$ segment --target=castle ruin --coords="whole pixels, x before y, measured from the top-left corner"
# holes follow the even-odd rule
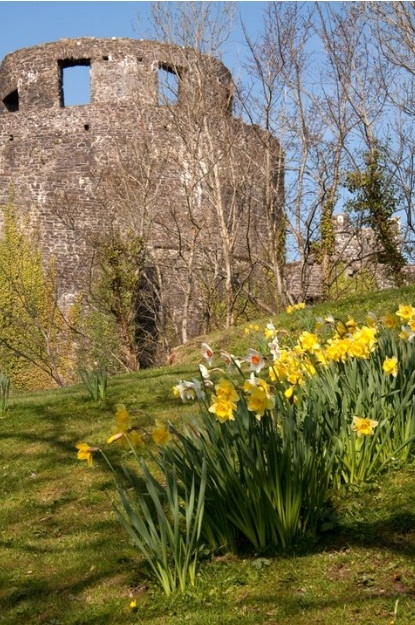
[[[14,205],[30,217],[30,226],[38,230],[45,258],[55,257],[60,280],[62,301],[68,302],[83,288],[92,261],[94,241],[113,228],[142,235],[146,250],[146,263],[156,283],[163,288],[159,306],[174,343],[211,329],[210,323],[231,281],[233,292],[256,292],[265,298],[269,243],[264,237],[270,222],[277,223],[283,200],[283,176],[282,157],[278,142],[258,128],[243,123],[232,115],[232,76],[220,61],[180,47],[143,40],[82,38],[62,40],[16,51],[6,56],[0,67],[0,206],[8,202],[12,192]],[[90,96],[87,105],[66,105],[65,70],[76,66],[89,68]],[[234,265],[231,276],[227,266],[230,260]],[[164,79],[172,92],[166,96]]]

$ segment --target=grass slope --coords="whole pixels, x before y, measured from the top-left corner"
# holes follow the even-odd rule
[[[91,470],[76,459],[75,444],[82,440],[102,445],[112,430],[114,405],[123,402],[144,427],[158,418],[179,421],[198,408],[180,405],[171,396],[171,388],[179,379],[192,377],[199,350],[199,342],[177,351],[177,365],[110,379],[107,402],[94,404],[81,386],[13,397],[9,408],[0,421],[0,465],[1,487],[0,526],[0,623],[6,625],[106,625],[126,625],[130,623],[178,625],[187,622],[197,625],[253,624],[276,625],[389,624],[412,625],[415,621],[415,462],[400,471],[390,472],[370,488],[344,493],[334,502],[333,519],[319,540],[298,546],[293,552],[265,558],[225,556],[211,559],[201,567],[198,586],[186,595],[167,600],[151,579],[137,552],[133,549],[112,512],[113,482],[103,463],[97,460]],[[317,315],[329,310],[340,318],[352,314],[359,320],[365,310],[394,310],[400,302],[415,303],[414,288],[379,294],[313,310]],[[208,337],[210,342],[239,354],[249,340],[241,329]],[[284,315],[273,321],[290,331],[298,330],[296,317]],[[133,612],[129,606],[131,599],[137,599],[138,609]]]

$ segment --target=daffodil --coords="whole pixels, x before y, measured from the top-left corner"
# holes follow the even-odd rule
[[[411,330],[412,329],[408,326],[402,326],[399,336],[402,340],[409,342],[411,342],[415,336],[415,332]]]
[[[201,375],[204,380],[209,380],[210,378],[210,374],[207,368],[203,364],[199,364],[199,370]]]
[[[100,450],[99,448],[91,446],[87,443],[83,442],[76,445],[77,450],[78,448],[77,457],[80,460],[86,460],[89,467],[91,467],[93,463],[93,453]]]
[[[212,367],[213,358],[214,356],[212,348],[206,343],[202,343],[202,355],[207,361],[210,367],[211,365]]]
[[[393,375],[391,376],[396,377],[398,372],[398,361],[397,357],[393,356],[391,357],[387,357],[384,361],[382,366],[383,370],[386,374]]]
[[[235,419],[234,413],[237,408],[236,404],[231,401],[214,396],[213,399],[213,404],[208,408],[209,412],[215,414],[217,419],[222,423],[231,420]]]
[[[366,317],[367,323],[368,326],[371,327],[375,326],[378,320],[375,312],[368,312]]]
[[[264,366],[264,360],[261,354],[257,351],[251,348],[247,350],[247,354],[241,359],[250,364],[250,370],[259,373]]]
[[[266,326],[264,333],[265,338],[268,340],[274,339],[274,338],[276,334],[276,329],[272,321],[270,321]]]
[[[160,421],[156,419],[156,427],[153,431],[151,435],[153,442],[157,445],[161,447],[165,447],[168,443],[171,440],[172,436],[166,425]]]
[[[356,432],[358,437],[369,435],[374,435],[374,428],[378,426],[378,421],[372,420],[368,418],[358,417],[360,416],[353,416],[352,430]]]
[[[261,418],[266,410],[272,410],[275,404],[275,399],[269,392],[268,394],[262,386],[258,386],[250,393],[247,405],[248,409],[249,410],[255,413],[257,419]]]
[[[192,401],[196,399],[196,394],[193,382],[190,382],[181,380],[178,384],[173,387],[173,395],[176,397],[180,397],[183,403],[187,403],[188,401]]]
[[[396,328],[397,324],[397,320],[395,315],[390,313],[387,313],[383,319],[383,322],[386,328],[391,329],[392,329]]]
[[[216,397],[219,399],[228,401],[233,402],[237,402],[239,399],[238,393],[237,393],[233,384],[229,381],[222,377],[219,382],[215,387],[216,393]]]
[[[297,399],[294,394],[295,387],[293,386],[291,386],[287,388],[284,393],[285,398],[289,401],[294,401],[292,402],[296,403]]]
[[[274,338],[268,345],[269,348],[274,360],[278,359],[280,357],[281,353],[280,347],[279,344],[278,339],[279,338],[275,337]]]
[[[303,331],[299,338],[299,344],[303,350],[313,353],[317,350],[320,350],[320,346],[317,335],[306,331]]]
[[[220,353],[220,357],[224,360],[226,366],[229,372],[233,372],[234,366],[238,368],[240,367],[240,363],[238,359],[232,354],[231,354],[224,350],[223,349]]]
[[[144,442],[142,436],[138,430],[138,427],[132,425],[131,417],[124,404],[119,404],[116,408],[115,418],[116,424],[114,434],[108,438],[107,443],[111,444],[115,442],[127,447],[131,446],[137,449],[144,446]]]
[[[397,310],[396,315],[402,319],[404,321],[409,321],[415,314],[415,308],[409,305],[400,304],[399,307],[398,312]]]
[[[353,334],[357,327],[357,323],[356,322],[353,318],[349,318],[346,322],[346,327],[349,333]]]

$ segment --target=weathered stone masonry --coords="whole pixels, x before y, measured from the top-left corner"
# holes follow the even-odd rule
[[[39,229],[45,254],[55,256],[66,294],[76,293],[90,253],[87,234],[100,233],[119,217],[116,209],[96,201],[96,183],[105,176],[112,159],[131,168],[137,156],[136,145],[144,135],[151,138],[149,155],[163,163],[163,175],[159,186],[156,218],[148,235],[149,247],[165,251],[170,263],[171,299],[169,306],[173,314],[180,315],[180,279],[178,245],[169,229],[172,213],[182,206],[182,227],[189,229],[183,192],[176,183],[184,172],[177,172],[177,160],[183,145],[176,127],[180,112],[180,92],[194,98],[195,107],[203,99],[208,102],[213,114],[228,117],[242,154],[261,159],[261,143],[257,129],[232,118],[231,109],[232,78],[229,72],[218,60],[203,56],[205,79],[200,85],[192,68],[196,58],[194,52],[155,42],[121,39],[82,38],[75,40],[66,39],[17,51],[5,57],[0,67],[0,205],[7,202],[12,188],[15,205],[29,213],[31,224]],[[65,107],[61,80],[65,68],[77,65],[90,66],[90,104]],[[262,186],[260,165],[257,174],[257,188],[251,191],[251,200],[255,205],[249,224],[238,242],[238,252],[242,258],[248,242],[253,247],[261,230]],[[181,76],[178,108],[172,114],[172,107],[160,105],[157,82],[159,68]],[[65,197],[78,227],[71,229],[58,214],[57,206]],[[192,333],[200,332],[203,312],[195,306]],[[280,167],[278,143],[274,139],[276,168]],[[282,198],[282,175],[279,171],[277,196]],[[206,210],[202,192],[200,211]],[[220,136],[216,145],[220,151]]]

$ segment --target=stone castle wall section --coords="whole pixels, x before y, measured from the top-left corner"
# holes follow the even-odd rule
[[[30,216],[31,227],[38,229],[46,256],[54,256],[63,280],[64,292],[72,294],[80,288],[91,250],[88,242],[115,223],[123,224],[122,202],[100,201],[100,193],[116,169],[134,174],[143,163],[154,162],[158,195],[151,208],[151,231],[147,233],[149,246],[163,256],[176,283],[171,290],[180,293],[179,249],[177,237],[173,236],[173,220],[182,229],[184,241],[192,235],[184,192],[186,171],[181,159],[187,149],[180,131],[181,103],[185,97],[187,114],[203,100],[218,120],[215,147],[219,155],[222,149],[221,119],[226,119],[234,137],[234,149],[240,151],[241,161],[263,161],[263,144],[258,130],[231,118],[232,79],[228,70],[218,61],[209,57],[196,58],[194,51],[149,41],[85,38],[76,40],[65,39],[8,54],[0,66],[0,205],[5,204],[12,194],[14,203]],[[76,65],[90,66],[90,104],[65,107],[62,78],[64,69]],[[241,236],[236,247],[241,258],[247,253],[248,238],[254,249],[261,229],[263,196],[261,177],[259,172],[257,186],[250,191],[249,201],[254,204],[251,236],[244,224],[243,208],[240,221]],[[177,106],[159,105],[158,73],[160,67],[180,76]],[[199,215],[208,224],[211,237],[217,230],[212,207],[201,188]],[[201,131],[195,118],[189,127],[196,138]],[[279,156],[279,143],[274,139],[275,154]],[[282,175],[279,194],[282,199]],[[212,237],[211,246],[219,245]]]

